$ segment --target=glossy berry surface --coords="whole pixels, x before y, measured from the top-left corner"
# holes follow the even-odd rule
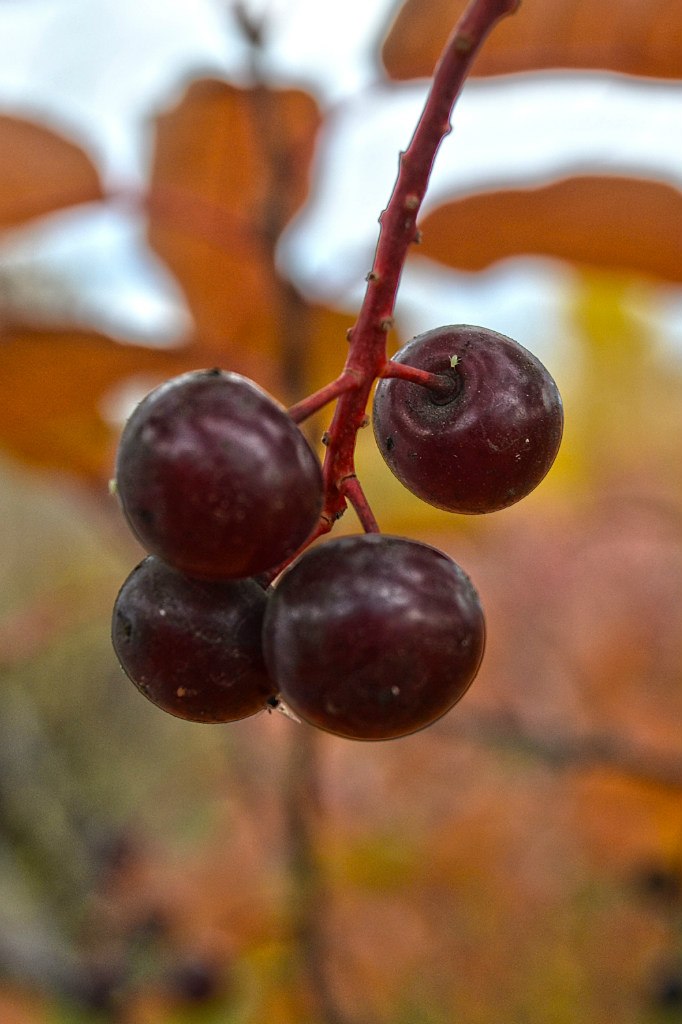
[[[236,373],[209,370],[187,373],[163,384],[143,399],[126,424],[120,441],[116,466],[116,486],[127,521],[145,548],[185,573],[202,578],[225,579],[247,577],[274,568],[296,552],[316,527],[322,506],[322,477],[319,462],[304,436],[283,408],[254,383]]]
[[[239,720],[264,709],[274,692],[262,655],[261,639],[262,623],[268,599],[262,587],[250,579],[220,582],[192,579],[179,574],[155,556],[149,556],[135,568],[121,588],[114,606],[112,629],[113,647],[126,674],[151,702],[174,716],[195,722],[218,723]]]
[[[547,474],[559,449],[563,428],[563,407],[554,379],[536,357],[512,339],[483,328],[463,325],[440,328],[418,336],[401,349],[394,361],[449,377],[452,383],[451,395],[437,393],[423,386],[394,377],[379,381],[374,398],[373,423],[377,445],[392,472],[409,490],[428,503],[452,512],[475,514],[490,512],[508,507],[531,492]]]
[[[483,654],[485,634],[484,618],[476,591],[463,571],[445,554],[422,543],[388,535],[366,534],[335,539],[305,552],[277,584],[269,603],[263,631],[264,652],[269,671],[285,702],[303,719],[316,726],[343,737],[364,740],[392,739],[412,733],[439,719],[462,697],[476,674]]]

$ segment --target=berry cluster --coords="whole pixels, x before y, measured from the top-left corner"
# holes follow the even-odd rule
[[[216,369],[185,374],[150,392],[129,418],[119,445],[115,485],[129,525],[150,554],[125,581],[114,607],[113,643],[125,672],[152,702],[175,716],[198,722],[226,722],[244,718],[281,701],[305,721],[342,737],[371,740],[404,736],[436,721],[460,699],[477,673],[484,652],[485,624],[477,593],[462,569],[447,555],[424,543],[371,531],[311,546],[312,540],[328,529],[323,468],[293,418],[271,397],[243,376]],[[560,444],[563,420],[561,400],[554,381],[539,361],[514,341],[481,328],[460,326],[438,329],[414,339],[384,366],[374,399],[374,429],[380,449],[394,473],[412,491],[435,506],[470,514],[505,508],[532,490],[549,470]]]
[[[415,338],[390,361],[386,356],[386,334],[391,325],[399,281],[409,247],[420,240],[417,219],[437,149],[449,130],[448,117],[480,46],[498,20],[516,10],[519,0],[471,0],[447,43],[410,145],[400,158],[398,178],[380,222],[379,240],[358,320],[349,333],[349,354],[340,376],[287,411],[249,379],[216,369],[186,374],[161,386],[142,401],[125,426],[117,459],[116,486],[128,523],[150,554],[125,582],[114,608],[113,643],[125,671],[150,700],[175,716],[202,722],[233,721],[282,703],[309,723],[340,736],[369,740],[404,736],[436,721],[460,699],[479,670],[486,629],[477,593],[465,573],[444,553],[414,540],[382,535],[354,471],[354,450],[375,380],[374,429],[378,445],[391,470],[411,491],[437,507],[470,515],[503,509],[530,492],[550,469],[561,439],[564,414],[555,382],[536,358],[512,340],[485,329],[465,326],[445,327]],[[297,425],[330,402],[336,401],[322,466]],[[366,533],[313,546],[351,503]]]

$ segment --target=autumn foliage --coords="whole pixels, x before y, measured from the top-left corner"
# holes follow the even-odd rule
[[[219,365],[252,377],[289,405],[339,374],[354,313],[340,294],[310,294],[280,266],[276,248],[284,230],[315,194],[318,148],[334,113],[299,84],[235,83],[201,73],[151,117],[149,182],[139,193],[109,194],[94,160],[51,124],[35,124],[7,108],[0,117],[0,225],[5,239],[20,238],[47,217],[86,204],[121,204],[144,225],[146,244],[177,282],[193,324],[182,343],[166,349],[107,335],[68,311],[50,321],[4,270],[0,292],[0,429],[3,537],[0,654],[6,700],[0,718],[0,890],[0,1020],[13,1024],[116,1021],[122,1024],[369,1024],[517,1024],[666,1024],[682,1007],[682,473],[679,452],[682,417],[679,329],[682,199],[671,181],[570,161],[552,180],[515,179],[500,152],[495,186],[448,194],[421,219],[422,244],[408,258],[439,273],[469,273],[474,289],[489,269],[534,257],[550,261],[568,283],[555,297],[545,357],[565,396],[566,436],[556,467],[536,494],[520,507],[474,521],[424,507],[392,480],[366,430],[357,451],[364,485],[383,530],[416,535],[453,555],[477,580],[488,620],[488,656],[476,684],[454,713],[430,730],[393,744],[364,745],[318,736],[276,714],[216,729],[167,720],[128,687],[109,648],[109,608],[119,583],[137,555],[107,488],[125,400],[186,369]],[[570,69],[682,81],[682,15],[675,4],[621,0],[611,5],[528,0],[496,29],[474,66],[473,77],[498,82],[503,117],[505,76]],[[406,0],[374,48],[382,89],[430,75],[446,35],[464,5],[454,0]],[[392,347],[407,341],[399,299]],[[349,511],[337,531],[358,530]]]

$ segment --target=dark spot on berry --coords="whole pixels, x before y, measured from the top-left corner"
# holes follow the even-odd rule
[[[152,512],[146,508],[140,507],[136,509],[136,513],[139,519],[143,521],[145,525],[150,526],[154,523],[154,517]]]

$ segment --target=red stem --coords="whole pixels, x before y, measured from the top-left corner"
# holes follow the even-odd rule
[[[405,364],[388,360],[379,374],[381,378],[399,378],[427,388],[443,398],[450,396],[457,390],[455,383],[452,378],[446,374],[438,374]]]
[[[345,478],[338,485],[340,490],[351,503],[365,532],[379,533],[380,529],[377,521],[371,509],[357,476],[353,475]]]
[[[349,334],[350,349],[341,379],[350,373],[358,385],[340,394],[326,439],[328,444],[323,467],[325,490],[324,521],[330,524],[344,512],[347,498],[354,504],[366,529],[374,530],[375,521],[361,491],[364,505],[356,506],[357,491],[353,485],[350,490],[346,481],[355,479],[354,456],[357,433],[366,423],[366,407],[374,379],[383,375],[387,365],[386,336],[392,325],[396,294],[409,246],[418,239],[416,219],[427,188],[434,160],[443,138],[449,133],[451,112],[477,52],[496,22],[518,8],[520,0],[472,0],[449,38],[437,67],[425,106],[407,150],[401,155],[397,180],[387,206],[380,218],[380,232],[372,270],[368,276],[368,285],[357,322]]]
[[[298,423],[302,422],[334,399],[346,392],[358,386],[359,381],[354,374],[344,371],[339,377],[289,408],[288,413],[293,420]]]

